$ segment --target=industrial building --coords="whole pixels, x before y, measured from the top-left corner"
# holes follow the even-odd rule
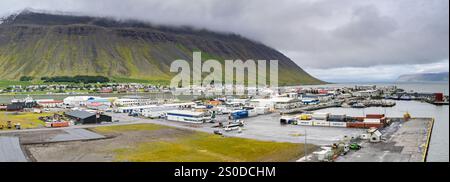
[[[199,124],[203,123],[208,122],[211,120],[211,117],[206,115],[206,113],[204,112],[197,112],[185,110],[175,110],[173,111],[168,111],[166,115],[167,116],[167,120],[172,121],[177,121],[191,123],[195,123]]]
[[[252,99],[250,102],[250,106],[255,107],[266,107],[270,109],[270,110],[281,109],[291,109],[300,107],[303,104],[301,100],[295,98],[283,97],[275,97],[277,98],[265,99]]]
[[[115,100],[114,103],[115,106],[124,107],[143,106],[149,105],[153,105],[158,104],[158,101],[156,100],[145,97],[139,96],[125,96],[125,97]]]
[[[106,115],[93,113],[85,111],[73,111],[65,113],[65,116],[74,121],[75,124],[95,124],[105,122],[112,122],[112,117]]]

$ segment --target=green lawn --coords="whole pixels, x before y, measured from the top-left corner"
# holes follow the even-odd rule
[[[34,113],[20,113],[0,112],[0,125],[5,125],[6,127],[7,121],[11,121],[13,125],[20,122],[22,130],[23,129],[30,129],[34,128],[43,127],[46,125],[43,121],[39,120],[39,117],[50,116],[51,116],[55,113],[44,113],[40,114]]]
[[[262,141],[248,139],[224,137],[212,134],[200,132],[193,132],[189,131],[182,135],[175,135],[167,133],[170,137],[161,137],[164,138],[145,142],[132,143],[132,147],[127,147],[119,148],[114,150],[116,161],[149,162],[244,162],[289,161],[295,161],[303,156],[304,144],[285,143]],[[133,131],[157,132],[161,132],[165,129],[170,129],[170,127],[148,124],[140,124],[136,125],[103,127],[95,128],[94,131],[104,134],[122,134]],[[313,150],[314,145],[308,145],[309,151]]]
[[[13,85],[17,85],[26,86],[34,84],[32,83],[34,82],[30,82],[16,81],[0,80],[0,89],[4,88],[8,88],[6,87]]]

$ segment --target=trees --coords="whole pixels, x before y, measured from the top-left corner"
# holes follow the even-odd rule
[[[28,76],[22,76],[21,78],[20,76],[20,81],[27,81],[25,82],[31,81],[35,78],[34,77]]]
[[[105,83],[110,82],[109,78],[102,76],[90,76],[79,75],[72,77],[68,76],[64,76],[46,77],[42,77],[41,80],[43,80],[45,82],[59,82],[78,83],[82,83],[86,84],[93,83]]]

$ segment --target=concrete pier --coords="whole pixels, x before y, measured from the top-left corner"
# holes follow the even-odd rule
[[[425,162],[428,150],[428,147],[434,122],[434,119],[430,118],[415,118],[405,122],[395,122],[390,126],[382,130],[384,140],[379,143],[371,143],[367,141],[361,143],[362,149],[355,152],[351,152],[344,156],[339,157],[336,161],[339,162]]]

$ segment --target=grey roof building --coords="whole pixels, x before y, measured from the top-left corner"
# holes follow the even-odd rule
[[[94,124],[104,122],[112,122],[112,118],[109,116],[100,114],[92,113],[85,111],[72,111],[65,113],[65,116],[71,119],[75,120],[76,124]]]

